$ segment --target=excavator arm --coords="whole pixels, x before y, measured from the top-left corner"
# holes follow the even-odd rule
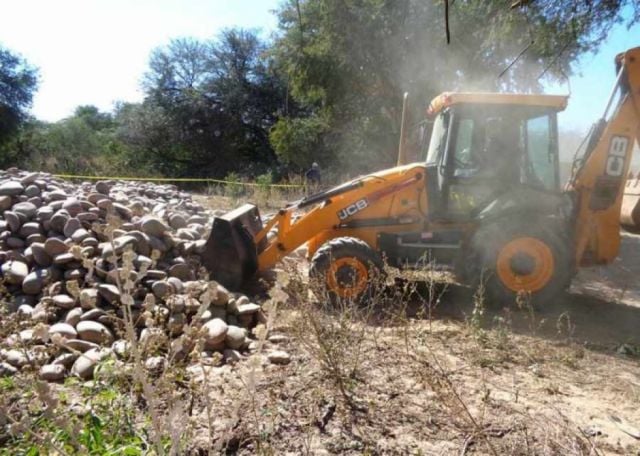
[[[616,56],[617,79],[603,116],[594,126],[581,164],[570,181],[568,190],[576,196],[575,229],[574,233],[576,265],[581,266],[610,263],[617,256],[620,243],[620,215],[625,184],[629,169],[634,142],[640,142],[640,48],[634,48]],[[613,106],[613,111],[607,120],[608,113]],[[612,103],[617,98],[617,104]]]
[[[372,245],[375,241],[375,235],[366,240],[368,227],[373,235],[377,227],[384,226],[391,231],[406,228],[411,225],[420,226],[423,217],[417,203],[424,199],[424,166],[414,164],[399,167],[365,176],[326,191],[307,197],[280,210],[264,224],[255,205],[247,204],[215,220],[203,255],[204,265],[215,279],[230,288],[235,289],[258,271],[269,269],[286,256],[305,243],[310,243],[311,254],[321,243],[334,237],[349,235],[352,228],[357,225],[360,237]]]

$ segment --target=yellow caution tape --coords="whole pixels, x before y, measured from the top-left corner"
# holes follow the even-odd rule
[[[137,177],[119,177],[97,176],[74,175],[62,174],[53,174],[52,176],[59,178],[68,179],[106,180],[142,181],[159,182],[199,182],[218,183],[228,185],[240,185],[252,187],[265,187],[288,188],[301,188],[305,186],[298,184],[261,184],[249,182],[231,181],[207,178],[170,178],[148,177],[143,178]]]

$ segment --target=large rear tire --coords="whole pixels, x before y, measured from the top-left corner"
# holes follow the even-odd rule
[[[573,268],[570,253],[569,243],[558,225],[549,220],[539,221],[535,223],[516,223],[505,219],[482,227],[472,237],[470,258],[466,261],[472,272],[472,284],[476,287],[482,287],[487,305],[510,305],[523,298],[537,308],[546,305],[566,289],[571,280]]]
[[[381,256],[362,240],[351,237],[341,237],[330,240],[317,250],[311,261],[311,266],[309,271],[310,281],[314,291],[320,299],[327,297],[332,304],[346,301],[360,304],[366,302],[378,292],[383,284],[384,266]]]

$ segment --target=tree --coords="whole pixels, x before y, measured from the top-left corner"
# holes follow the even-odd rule
[[[78,106],[73,116],[54,123],[48,123],[30,119],[23,123],[19,129],[0,149],[0,166],[17,166],[51,172],[106,175],[130,174],[134,168],[130,166],[133,161],[133,155],[127,145],[117,138],[115,124],[111,114],[102,112],[92,106]],[[144,171],[144,167],[140,170],[135,170],[136,175]]]
[[[144,84],[146,95],[143,105],[128,112],[130,125],[145,125],[144,129],[127,128],[129,137],[140,147],[147,150],[149,158],[158,157],[158,166],[171,174],[223,176],[230,171],[241,169],[246,173],[258,173],[275,164],[275,155],[269,142],[268,132],[277,119],[285,101],[286,87],[274,69],[273,62],[265,53],[266,46],[253,32],[242,30],[228,30],[221,33],[217,40],[206,42],[188,39],[173,40],[168,46],[153,51]]]
[[[96,131],[103,130],[114,126],[112,115],[107,112],[100,112],[98,108],[92,105],[80,105],[74,111],[74,117],[82,120],[91,128]]]
[[[26,62],[23,58],[7,49],[0,46],[0,143],[5,142],[11,135],[15,133],[20,125],[27,117],[27,109],[31,106],[33,95],[37,87],[38,79],[37,70]]]
[[[444,2],[415,0],[288,0],[278,11],[281,32],[273,52],[289,83],[291,96],[300,104],[303,115],[323,119],[323,131],[308,135],[290,134],[300,122],[292,115],[282,117],[272,132],[272,143],[279,157],[290,162],[293,143],[307,162],[315,155],[329,157],[334,167],[360,172],[391,165],[396,157],[403,92],[410,91],[414,119],[421,119],[430,99],[445,90],[536,91],[543,89],[540,74],[547,78],[559,78],[571,73],[573,63],[580,54],[596,48],[612,24],[621,20],[620,13],[625,6],[636,5],[630,0],[596,0],[588,2],[573,0],[508,1],[504,0],[464,0],[450,1],[449,25],[451,30],[451,44],[446,44]],[[638,5],[630,21],[638,20]]]

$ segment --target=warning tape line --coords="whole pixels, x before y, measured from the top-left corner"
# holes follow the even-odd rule
[[[261,184],[249,182],[231,181],[207,178],[168,178],[148,177],[144,178],[136,177],[119,177],[97,176],[74,175],[62,174],[53,174],[52,176],[59,178],[68,179],[106,180],[140,181],[161,182],[197,182],[218,183],[228,185],[239,185],[253,187],[265,187],[288,188],[301,188],[305,185],[295,184]]]

